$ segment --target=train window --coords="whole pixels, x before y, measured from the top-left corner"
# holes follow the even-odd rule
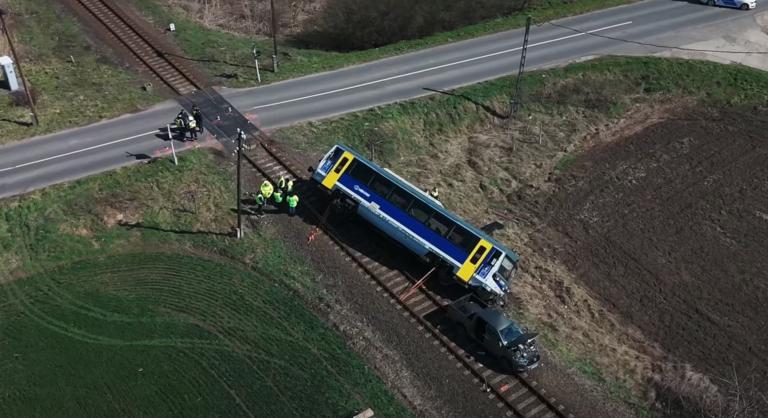
[[[349,160],[349,158],[344,156],[334,170],[334,173],[338,174],[339,173],[344,169]]]
[[[436,211],[428,221],[427,226],[441,236],[445,236],[450,228],[451,222],[448,218],[437,212]]]
[[[467,252],[471,252],[479,241],[478,237],[468,231],[464,228],[459,225],[455,225],[453,229],[449,233],[447,237],[450,242],[463,249]]]
[[[470,260],[471,265],[472,264],[477,264],[480,260],[481,256],[486,252],[487,248],[484,246],[479,246],[477,250],[472,256]]]
[[[349,172],[349,175],[361,182],[363,184],[367,186],[374,174],[373,170],[365,164],[358,160],[356,162]]]
[[[426,204],[415,198],[412,204],[408,211],[408,213],[418,221],[422,223],[426,223],[430,216],[433,211]]]
[[[406,210],[408,206],[412,199],[412,197],[409,193],[404,190],[399,188],[395,188],[391,195],[388,199],[393,205],[403,210]]]
[[[381,196],[386,198],[395,186],[392,182],[380,175],[374,173],[373,179],[370,184],[371,189],[376,193]]]

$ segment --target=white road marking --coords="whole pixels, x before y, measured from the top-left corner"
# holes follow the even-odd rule
[[[0,169],[0,172],[3,172],[24,167],[27,166],[36,164],[67,156],[91,150],[114,144],[149,135],[158,133],[159,131],[155,130],[153,131],[144,133],[125,138],[120,139],[73,151],[61,154],[56,155],[42,159],[24,163],[20,164],[10,167]]]
[[[346,87],[310,95],[252,107],[249,110],[261,109],[280,105],[304,100],[323,96],[367,86],[427,72],[458,65],[486,58],[521,50],[522,46],[479,56],[411,72],[384,78]],[[570,35],[545,41],[529,44],[528,48],[540,46],[582,36],[631,24],[632,20],[621,23]]]
[[[523,47],[518,47],[488,54],[441,65],[381,79],[315,94],[268,104],[253,107],[248,110],[260,109],[327,95],[389,81],[418,74],[462,64],[494,56],[521,50]],[[155,131],[147,132],[93,146],[56,155],[42,159],[28,162],[1,169],[0,172],[4,172],[84,152],[152,134],[156,134],[159,131]],[[545,41],[529,44],[529,48],[540,46],[597,32],[611,29],[631,24],[632,20],[621,23]]]

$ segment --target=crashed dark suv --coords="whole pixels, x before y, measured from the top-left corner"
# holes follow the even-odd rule
[[[501,312],[487,305],[472,295],[467,295],[446,306],[447,312],[450,319],[462,325],[470,337],[479,343],[489,352],[499,359],[505,369],[511,372],[521,372],[533,369],[539,365],[540,357],[536,343],[537,333],[530,333],[513,321],[504,316]]]

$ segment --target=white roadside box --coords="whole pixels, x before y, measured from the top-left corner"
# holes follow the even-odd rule
[[[19,90],[19,86],[14,67],[13,62],[11,58],[7,56],[0,56],[0,67],[2,67],[2,71],[4,79],[6,80],[11,92]]]

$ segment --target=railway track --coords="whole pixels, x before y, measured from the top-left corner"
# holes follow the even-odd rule
[[[348,235],[342,237],[343,231],[334,230],[330,225],[323,224],[322,233],[317,236],[316,241],[324,241],[342,253],[348,261],[354,263],[360,272],[368,276],[377,291],[383,293],[394,307],[427,338],[431,338],[433,345],[439,347],[439,351],[464,369],[463,374],[487,390],[489,401],[495,401],[498,408],[505,411],[503,416],[533,418],[574,418],[571,413],[527,374],[509,375],[496,371],[490,361],[479,359],[481,350],[444,321],[442,306],[452,301],[422,286],[402,301],[403,292],[411,286],[414,280],[399,270],[388,267],[391,258],[373,245],[368,248],[353,248],[345,242],[372,242],[365,232],[357,231],[362,236]],[[309,180],[292,160],[268,140],[261,140],[246,153],[246,159],[258,177],[266,178],[274,183],[281,176],[292,177],[296,182],[298,191],[302,197],[302,210],[307,211],[320,225],[327,199]]]
[[[404,290],[409,288],[413,280],[399,270],[388,267],[389,256],[374,247],[357,249],[347,245],[345,240],[371,243],[368,237],[347,236],[342,240],[340,232],[319,221],[324,217],[317,208],[324,206],[325,198],[317,188],[312,186],[301,170],[269,140],[262,135],[261,141],[244,156],[261,178],[265,177],[274,182],[283,174],[296,180],[298,190],[302,196],[302,208],[310,213],[323,228],[317,239],[325,242],[344,254],[347,260],[355,264],[360,272],[368,276],[378,292],[385,294],[394,308],[398,310],[445,355],[456,362],[457,367],[464,367],[464,374],[488,390],[488,398],[495,401],[500,410],[506,409],[503,415],[530,418],[573,418],[569,412],[526,374],[508,375],[488,367],[489,363],[478,358],[479,348],[465,338],[455,333],[455,329],[440,321],[442,306],[452,301],[422,286],[406,298],[401,298]],[[109,34],[128,49],[142,65],[176,94],[183,96],[197,92],[223,108],[228,104],[218,102],[210,92],[205,92],[204,86],[170,56],[154,47],[150,36],[142,32],[119,7],[107,0],[74,0],[105,27]]]
[[[140,63],[152,74],[175,93],[182,96],[204,88],[203,84],[199,81],[171,57],[153,46],[151,37],[135,25],[126,13],[109,0],[76,0],[76,4],[80,6],[104,26],[111,36],[127,48]]]

